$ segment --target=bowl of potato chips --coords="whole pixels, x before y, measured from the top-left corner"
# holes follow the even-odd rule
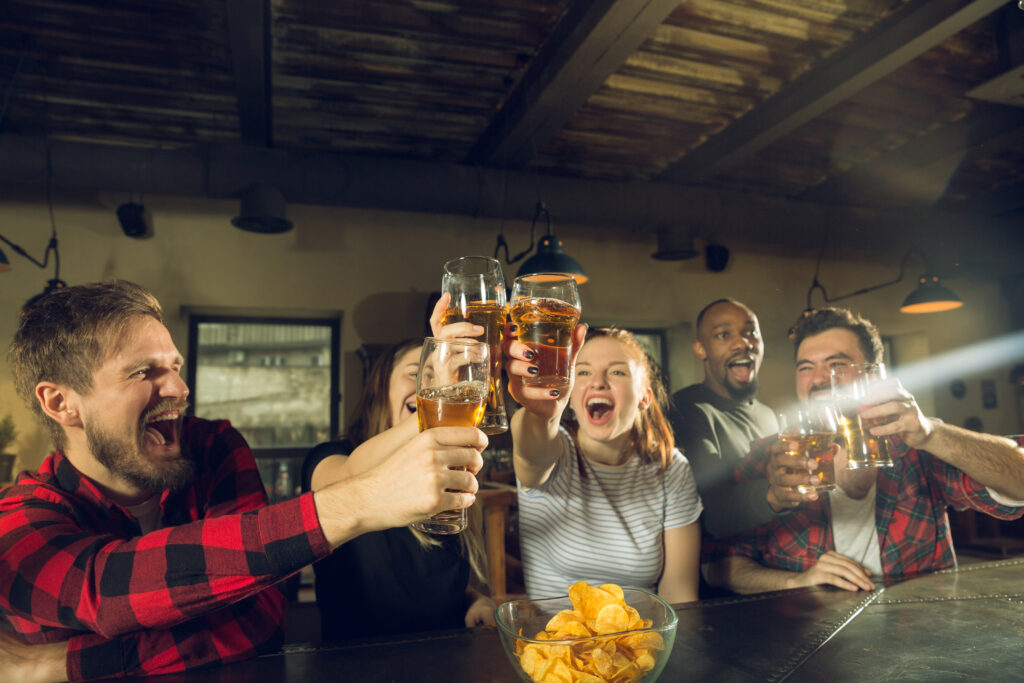
[[[495,611],[498,629],[506,654],[523,681],[539,683],[602,683],[653,682],[658,678],[668,659],[674,642],[678,621],[674,608],[657,595],[641,589],[622,588],[614,584],[594,586],[582,581],[569,587],[569,596],[536,600],[517,600],[504,603]]]

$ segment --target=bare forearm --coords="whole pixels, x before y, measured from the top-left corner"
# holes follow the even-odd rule
[[[513,462],[517,478],[523,486],[536,486],[543,482],[561,451],[558,418],[546,418],[534,414],[524,409],[517,412],[513,416],[510,427],[513,437]]]
[[[1024,450],[1010,439],[971,431],[935,421],[935,429],[920,447],[962,471],[978,482],[1009,498],[1024,501]]]
[[[800,574],[795,572],[764,567],[753,560],[742,556],[731,556],[703,565],[704,577],[710,585],[724,587],[737,593],[748,594],[794,588]]]

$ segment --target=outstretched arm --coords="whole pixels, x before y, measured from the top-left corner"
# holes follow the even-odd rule
[[[894,421],[870,429],[875,436],[898,435],[910,447],[925,450],[965,473],[976,481],[1006,497],[1017,501],[1024,500],[1024,448],[1007,438],[975,432],[927,418],[922,413],[914,397],[895,380],[889,380],[871,397],[879,403],[861,410],[863,418],[887,418]]]

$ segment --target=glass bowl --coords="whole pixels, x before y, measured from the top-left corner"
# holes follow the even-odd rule
[[[678,624],[678,619],[674,608],[660,597],[646,590],[625,588],[621,590],[626,604],[636,609],[642,619],[650,620],[650,627],[613,633],[552,640],[535,638],[554,616],[564,610],[574,610],[569,596],[535,600],[517,600],[504,603],[498,607],[495,614],[502,645],[511,664],[523,681],[559,680],[556,665],[548,665],[556,658],[573,664],[569,667],[577,672],[569,681],[580,680],[580,670],[593,674],[594,678],[581,677],[592,683],[602,680],[653,682],[657,680],[671,654]],[[621,653],[625,659],[616,657],[608,670],[609,660],[602,657],[604,666],[595,670],[594,649]],[[629,645],[649,645],[660,641],[664,648],[644,648],[652,660],[640,661],[637,652]],[[626,661],[637,664],[637,670],[629,669],[623,676],[621,666]],[[602,676],[602,672],[614,671],[616,666],[621,675]],[[528,654],[531,649],[542,654],[539,665],[537,654]],[[533,677],[524,669],[524,665],[533,671]]]

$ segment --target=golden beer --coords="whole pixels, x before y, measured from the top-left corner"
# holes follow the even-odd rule
[[[868,431],[870,427],[885,424],[890,420],[883,418],[876,418],[871,420],[863,419],[855,409],[839,415],[840,436],[847,453],[847,469],[857,469],[867,467],[892,467],[893,463],[889,452],[887,438],[874,436]]]
[[[456,307],[447,309],[442,318],[442,325],[466,321],[482,326],[486,332],[479,339],[488,345],[490,357],[490,384],[483,416],[479,424],[481,431],[489,435],[499,434],[507,431],[508,426],[504,403],[504,392],[502,384],[502,345],[506,314],[505,306],[492,301],[488,302],[465,304],[462,308]]]
[[[461,382],[454,385],[424,389],[417,396],[417,419],[420,431],[435,427],[446,426],[477,426],[483,414],[487,397],[487,388],[484,382]]]
[[[808,473],[816,478],[815,484],[796,486],[797,490],[802,493],[828,491],[833,490],[836,486],[834,463],[834,452],[831,446],[837,433],[820,432],[816,433],[792,435],[780,434],[779,440],[796,443],[795,449],[787,451],[787,454],[799,456],[806,458],[813,458],[816,462],[816,468]]]
[[[476,426],[480,421],[484,413],[488,391],[485,383],[469,381],[447,386],[424,389],[417,396],[417,420],[420,432],[433,427],[451,426]],[[460,533],[467,525],[466,509],[453,509],[440,512],[425,520],[414,523],[417,528],[430,533],[443,534]],[[451,469],[465,469],[460,467]]]
[[[517,328],[518,340],[535,352],[535,362],[539,370],[537,375],[523,378],[523,385],[550,388],[566,388],[570,382],[570,356],[573,332],[581,314],[580,309],[557,299],[543,298],[523,298],[511,304],[510,315]]]

